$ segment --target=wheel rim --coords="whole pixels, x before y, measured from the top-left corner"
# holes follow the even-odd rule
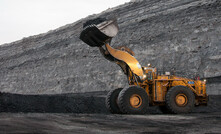
[[[141,96],[137,94],[133,94],[130,98],[130,104],[133,108],[137,108],[141,106],[142,102]]]
[[[187,103],[188,102],[187,97],[185,94],[178,94],[176,97],[176,104],[179,106],[185,106]]]

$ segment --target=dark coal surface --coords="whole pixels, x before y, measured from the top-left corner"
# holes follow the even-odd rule
[[[18,94],[2,93],[0,97],[0,111],[3,112],[30,112],[51,113],[107,113],[107,111],[104,106],[104,100],[106,92],[96,92],[94,93],[85,93],[71,94],[41,95],[24,95]]]
[[[102,114],[73,114],[67,113],[0,113],[0,133],[3,134],[66,134],[143,134],[150,133],[152,134],[167,133],[171,134],[176,133],[183,134],[187,133],[202,134],[206,133],[209,134],[217,134],[221,132],[221,112],[216,113],[197,113],[185,115],[164,115],[160,114],[140,115],[124,115]]]
[[[104,114],[109,113],[106,108],[105,105],[105,99],[107,92],[103,91],[99,92],[95,92],[79,93],[66,94],[48,95],[28,95],[14,94],[4,93],[0,94],[0,112],[4,112],[19,113],[21,112],[26,113],[106,113]],[[201,106],[197,107],[196,106],[192,113],[204,113],[221,112],[221,95],[210,95],[209,97],[209,101],[208,106]],[[157,106],[154,106],[149,108],[148,114],[161,114],[161,112]]]

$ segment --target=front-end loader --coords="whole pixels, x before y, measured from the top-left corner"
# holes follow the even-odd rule
[[[80,39],[88,45],[92,47],[98,47],[103,56],[108,60],[115,63],[119,65],[128,79],[129,88],[118,88],[109,92],[106,98],[106,106],[108,110],[112,113],[117,114],[121,113],[126,114],[145,114],[147,111],[149,106],[159,106],[163,113],[190,113],[194,106],[207,105],[208,100],[208,96],[206,92],[206,81],[196,80],[175,76],[170,74],[170,72],[166,72],[163,74],[159,74],[156,68],[151,66],[150,64],[147,66],[141,66],[137,59],[134,56],[134,52],[128,48],[124,46],[116,48],[110,47],[111,39],[117,35],[119,28],[116,19],[111,20],[107,20],[100,18],[88,21],[84,25],[83,30],[80,35]]]

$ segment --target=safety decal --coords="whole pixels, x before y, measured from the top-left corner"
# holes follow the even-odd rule
[[[188,84],[194,84],[194,81],[188,81]]]

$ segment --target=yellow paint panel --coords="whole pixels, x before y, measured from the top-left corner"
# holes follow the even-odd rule
[[[172,83],[172,87],[175,86],[186,86],[186,84],[182,81],[178,81],[174,80]]]
[[[162,80],[168,80],[169,78],[169,77],[164,75],[162,76],[158,76],[157,79]]]
[[[165,101],[165,95],[167,91],[168,81],[157,81],[155,87],[156,85],[155,93],[154,91],[155,95],[155,101]]]
[[[139,76],[143,76],[143,71],[140,64],[139,63],[136,59],[136,58],[131,55],[127,52],[115,49],[110,46],[110,45],[107,44],[105,45],[109,53],[115,58],[121,61],[124,61],[130,68],[133,73]]]

